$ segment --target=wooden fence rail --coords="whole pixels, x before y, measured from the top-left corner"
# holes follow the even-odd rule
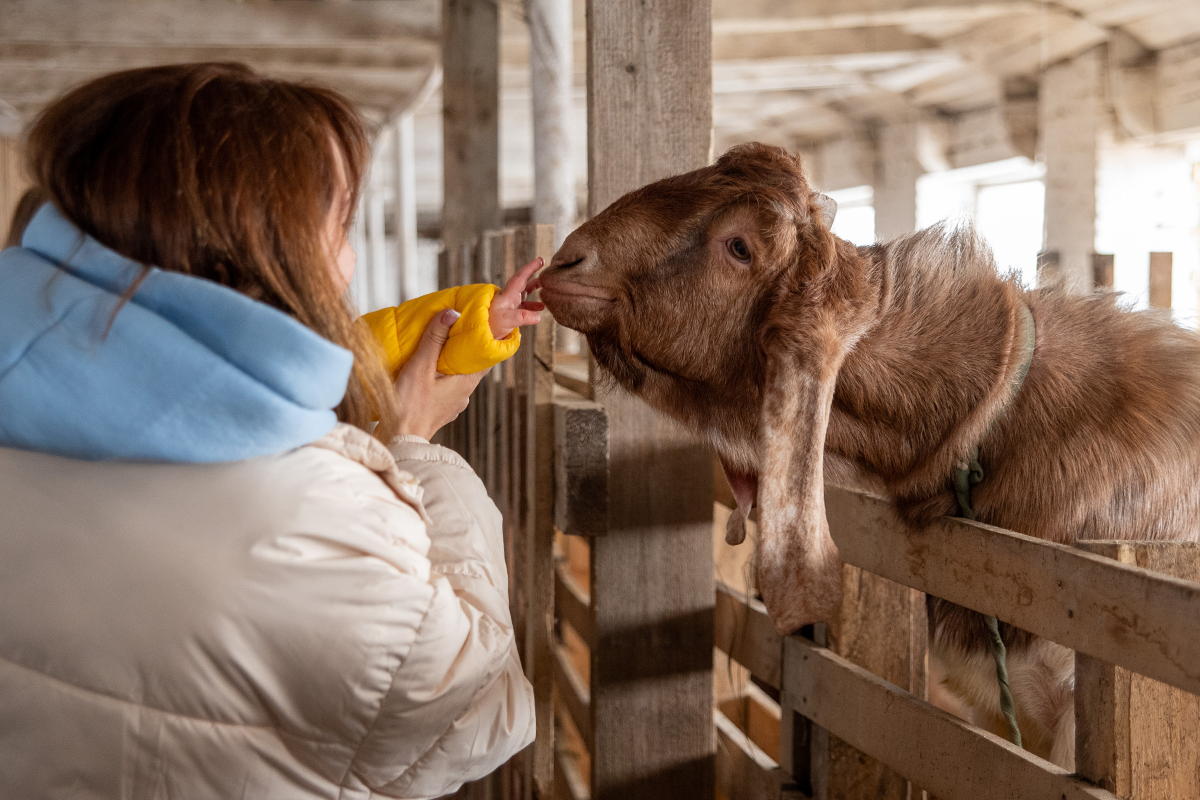
[[[1072,774],[939,709],[828,648],[800,636],[779,637],[760,602],[719,584],[715,607],[716,645],[769,689],[776,689],[785,724],[792,711],[809,721],[807,763],[792,763],[792,783],[739,732],[723,732],[719,721],[718,777],[730,800],[786,797],[804,782],[814,798],[829,796],[830,762],[818,751],[821,736],[833,736],[943,800],[1000,800],[1004,798],[1200,798],[1200,698],[1185,692],[1200,692],[1200,612],[1200,584],[1144,568],[1141,564],[1192,578],[1200,577],[1200,545],[1183,543],[1082,542],[1079,550],[964,520],[943,519],[918,532],[903,525],[889,502],[877,496],[830,486],[825,493],[830,532],[847,564],[1001,619],[1077,650],[1076,709],[1079,774]],[[1141,703],[1131,703],[1131,682],[1142,681]]]

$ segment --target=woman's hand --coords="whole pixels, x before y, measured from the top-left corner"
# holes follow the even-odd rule
[[[448,340],[450,328],[460,315],[452,309],[447,309],[430,322],[414,355],[401,370],[395,382],[396,397],[400,418],[398,433],[403,434],[414,434],[428,440],[442,427],[452,421],[467,408],[469,397],[487,371],[464,375],[443,375],[437,372],[437,364],[442,348]]]
[[[539,284],[531,276],[544,265],[543,259],[538,257],[518,271],[506,284],[503,290],[494,296],[489,311],[489,323],[494,339],[501,340],[507,338],[514,328],[526,325],[534,325],[541,321],[539,312],[545,308],[542,302],[525,300],[525,296],[535,290]]]

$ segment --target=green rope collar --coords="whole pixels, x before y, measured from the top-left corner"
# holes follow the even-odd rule
[[[1001,638],[996,617],[985,614],[985,621],[990,635],[992,656],[995,663],[1000,695],[1000,707],[1008,726],[1010,740],[1020,748],[1022,742],[1008,676],[1006,661],[1006,649]],[[987,436],[1000,413],[1010,405],[1022,386],[1031,364],[1035,347],[1036,328],[1032,314],[1027,305],[1021,304],[1021,342],[1019,367],[1013,378],[1005,405],[989,423],[981,440]],[[960,516],[973,521],[977,519],[971,503],[971,487],[980,483],[985,476],[979,460],[979,448],[976,444],[954,474],[954,485]]]

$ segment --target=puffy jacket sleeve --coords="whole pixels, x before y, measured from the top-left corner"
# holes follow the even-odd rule
[[[454,791],[461,783],[487,775],[534,740],[533,690],[524,675],[517,653],[509,610],[500,516],[477,476],[457,454],[416,437],[399,437],[390,448],[400,469],[414,475],[421,483],[430,539],[429,557],[434,595],[407,656],[397,670],[373,724],[356,755],[352,770],[374,793],[402,798],[439,796]],[[412,743],[417,730],[423,731],[424,751],[414,759],[404,758],[408,766],[397,775],[395,742]]]

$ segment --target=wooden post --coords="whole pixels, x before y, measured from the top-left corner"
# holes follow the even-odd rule
[[[530,58],[533,119],[534,178],[533,222],[555,225],[555,247],[573,230],[576,216],[576,195],[570,131],[573,108],[573,51],[572,0],[528,0],[527,7],[531,43]]]
[[[1114,255],[1108,254],[1094,253],[1092,257],[1093,271],[1093,288],[1098,291],[1111,291],[1114,286],[1115,275],[1114,268]]]
[[[877,131],[874,191],[875,224],[876,238],[883,242],[916,230],[916,183],[923,171],[917,156],[917,123],[913,121],[898,121],[882,125]]]
[[[840,616],[826,624],[827,648],[876,675],[919,696],[924,698],[926,619],[924,594],[845,563],[842,568],[843,600]],[[841,800],[907,800],[910,789],[906,779],[832,735],[826,734],[827,754],[814,751],[813,800],[836,798]],[[822,745],[821,737],[815,736],[814,748]],[[827,773],[820,775],[822,765]]]
[[[1172,305],[1172,284],[1173,254],[1169,252],[1151,252],[1149,259],[1149,307],[1154,308],[1170,309]]]
[[[448,250],[452,252],[484,231],[500,227],[501,219],[499,200],[499,49],[498,4],[493,0],[442,0],[444,196],[443,209],[443,239]]]
[[[1039,99],[1039,129],[1046,170],[1044,250],[1059,253],[1059,273],[1064,287],[1071,292],[1086,293],[1092,290],[1091,254],[1094,250],[1096,205],[1097,134],[1101,118],[1102,75],[1100,49],[1094,48],[1068,61],[1048,68],[1042,77]]]
[[[535,328],[525,328],[521,350],[530,350],[523,364],[528,391],[524,412],[525,428],[524,490],[527,500],[523,531],[525,562],[526,621],[523,652],[526,675],[533,684],[538,735],[529,755],[530,784],[537,797],[550,798],[554,789],[553,640],[555,575],[553,557],[554,527],[554,417],[553,396],[554,390],[555,322],[548,313]],[[554,228],[549,225],[530,225],[517,229],[514,241],[516,263],[523,265],[541,255],[548,264],[555,249]]]
[[[657,800],[711,798],[714,792],[714,736],[712,706],[713,623],[711,454],[678,427],[622,391],[597,389],[596,396],[608,413],[611,461],[608,533],[592,539],[591,591],[596,641],[591,653],[592,800]],[[626,192],[663,177],[695,169],[710,162],[711,120],[711,4],[689,0],[589,0],[587,4],[589,213],[594,215]]]
[[[1039,253],[1037,257],[1036,278],[1038,288],[1044,288],[1058,285],[1061,280],[1060,260],[1058,251],[1044,251]]]
[[[1200,697],[1083,654],[1075,654],[1076,769],[1078,774],[1128,800],[1196,797],[1200,779]],[[1176,542],[1079,541],[1076,546],[1088,552],[1188,580],[1200,582],[1200,544]]]

